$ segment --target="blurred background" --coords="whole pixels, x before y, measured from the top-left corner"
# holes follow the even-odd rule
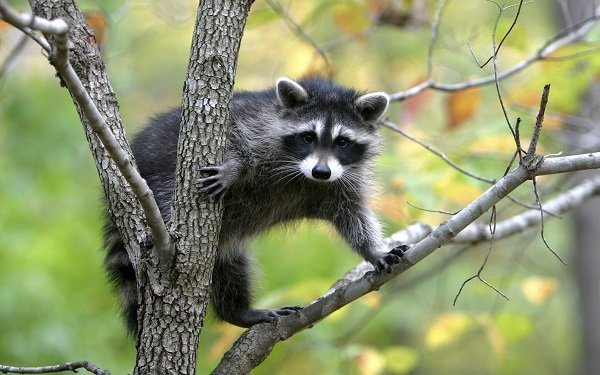
[[[594,373],[590,364],[599,347],[585,345],[600,313],[587,305],[599,299],[596,280],[581,280],[581,264],[593,265],[578,248],[582,235],[599,232],[589,227],[597,221],[593,211],[590,218],[573,220],[570,214],[545,222],[545,239],[568,265],[561,264],[544,245],[538,228],[495,243],[482,276],[508,297],[508,301],[478,280],[468,283],[453,306],[460,285],[479,270],[491,244],[444,247],[399,278],[279,345],[254,374],[555,374]],[[102,267],[102,192],[74,105],[37,45],[29,41],[13,55],[22,35],[0,21],[0,364],[27,366],[45,365],[85,359],[120,375],[133,371],[135,349],[121,322],[116,301]],[[236,83],[237,90],[258,90],[272,85],[279,76],[325,75],[360,90],[399,92],[427,79],[429,41],[437,1],[422,0],[271,1],[257,0],[252,8],[240,53]],[[129,136],[140,130],[148,117],[180,104],[197,2],[184,0],[122,1],[78,1],[96,31]],[[493,85],[450,93],[427,91],[390,107],[389,120],[444,153],[460,166],[487,178],[501,178],[515,149]],[[559,50],[554,59],[538,62],[501,84],[509,119],[523,118],[522,131],[526,140],[536,116],[543,84],[553,84],[539,153],[598,151],[597,140],[581,115],[600,72],[600,55],[584,52],[597,47],[586,42]],[[437,225],[448,216],[419,209],[457,211],[483,192],[489,186],[456,171],[431,152],[385,128],[385,150],[377,168],[380,191],[372,204],[390,234],[416,221]],[[327,225],[307,221],[293,230],[271,232],[255,241],[252,251],[257,263],[257,306],[302,305],[322,295],[335,281],[360,260]],[[493,74],[491,63],[481,70],[475,60],[484,61],[490,56],[496,19],[498,41],[512,25],[519,1],[509,1],[498,20],[499,5],[483,0],[449,2],[443,12],[432,62],[433,78],[444,83],[462,82]],[[500,72],[531,56],[565,26],[592,15],[593,1],[527,1],[498,58]],[[242,330],[209,318],[201,337],[198,374],[211,370]],[[541,199],[548,199],[582,177],[578,175],[538,178]],[[524,210],[509,200],[498,206],[499,220]],[[525,184],[514,195],[524,202],[536,203],[531,184]],[[586,39],[597,42],[600,32],[597,27]],[[20,0],[12,2],[20,11],[29,11]],[[574,133],[589,143],[582,149]],[[579,58],[561,59],[560,55],[580,54]]]

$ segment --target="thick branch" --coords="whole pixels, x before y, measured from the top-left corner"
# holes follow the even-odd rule
[[[570,156],[544,160],[537,170],[532,172],[521,166],[508,174],[491,187],[477,199],[447,221],[436,228],[422,240],[417,243],[406,253],[402,263],[395,267],[391,274],[368,272],[358,279],[351,281],[337,282],[337,287],[292,316],[283,317],[270,324],[260,324],[252,327],[244,333],[228,352],[214,372],[216,374],[226,374],[234,367],[241,373],[248,373],[252,367],[257,365],[279,340],[283,340],[321,320],[333,312],[379,287],[410,268],[456,237],[478,218],[512,191],[535,175],[559,173],[584,169],[600,168],[600,153]],[[581,197],[597,193],[599,181],[595,181],[580,188],[587,191]],[[422,225],[414,226],[422,235],[429,230]],[[564,202],[558,201],[544,208],[554,209],[554,205],[561,207]],[[539,210],[534,210],[539,218]],[[575,191],[571,194],[581,194]]]
[[[167,254],[170,246],[170,238],[167,231],[152,193],[145,181],[140,175],[130,155],[119,143],[112,132],[69,61],[68,38],[69,28],[66,22],[61,19],[47,20],[43,18],[27,14],[18,14],[0,0],[0,13],[6,21],[17,27],[28,27],[55,37],[55,43],[49,51],[49,60],[56,69],[77,105],[104,146],[140,202],[145,214],[152,233],[153,240],[159,254]]]
[[[98,118],[103,119],[110,130],[103,130],[111,134],[126,155],[122,160],[132,160],[131,153],[122,125],[115,95],[111,87],[91,30],[87,27],[84,19],[76,5],[70,0],[53,2],[30,0],[32,10],[37,17],[56,20],[60,18],[69,24],[69,44],[66,43],[66,34],[59,34],[59,38],[47,32],[45,35],[49,42],[49,57],[61,76],[65,75],[63,83],[68,83],[74,91],[70,93],[78,110],[103,187],[111,215],[120,232],[122,238],[127,246],[129,256],[137,273],[140,258],[140,240],[144,239],[147,228],[144,222],[140,204],[117,166],[93,129],[93,124]],[[92,112],[94,109],[101,112],[102,116]]]

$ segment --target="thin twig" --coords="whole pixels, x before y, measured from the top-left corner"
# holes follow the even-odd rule
[[[87,361],[78,361],[76,362],[69,362],[64,364],[58,365],[35,367],[21,367],[0,365],[0,372],[5,374],[9,373],[22,374],[40,374],[61,372],[68,371],[77,372],[78,369],[84,369],[96,375],[110,375],[110,371],[101,369],[95,365]]]
[[[493,52],[492,57],[493,68],[494,78],[494,82],[497,94],[498,100],[500,104],[505,120],[512,134],[513,138],[517,143],[516,139],[517,139],[516,133],[510,121],[502,95],[500,87],[500,80],[498,76],[498,66],[497,60],[500,47],[496,45],[496,34],[497,28],[499,24],[500,19],[503,13],[503,8],[500,8],[493,30],[492,35],[492,48]],[[509,34],[508,33],[504,35],[501,43],[504,42]],[[513,21],[513,25],[516,21],[520,12],[519,11]],[[509,30],[509,33],[512,29],[512,26]]]
[[[414,96],[425,90],[430,89],[440,91],[449,92],[467,89],[486,85],[497,80],[502,80],[515,74],[523,70],[538,61],[547,59],[553,53],[562,47],[571,43],[583,37],[589,32],[600,17],[600,7],[597,7],[591,16],[579,22],[560,31],[553,36],[546,42],[531,56],[503,72],[490,76],[468,81],[456,83],[445,83],[428,80],[406,90],[390,94],[390,100],[395,101],[401,101]]]
[[[535,124],[534,129],[527,153],[528,156],[531,157],[535,155],[542,127],[545,112],[548,101],[549,94],[550,90],[550,84],[544,85],[544,87],[540,103],[538,115],[537,115]]]
[[[523,0],[521,0],[518,5],[518,9],[511,25],[507,31],[504,35],[498,46],[494,48],[493,54],[482,64],[478,64],[480,68],[485,67],[489,62],[493,60],[498,53],[503,44],[515,26],[520,15],[523,3]],[[503,14],[503,11],[513,6],[512,4],[508,6],[504,7],[497,6],[500,8],[499,15]],[[498,24],[498,20],[494,27],[494,31],[493,33],[495,38],[496,28]],[[492,2],[497,5],[499,4]]]
[[[276,0],[266,0],[266,3],[278,14],[279,14],[288,25],[296,34],[298,36],[309,44],[321,58],[324,62],[329,73],[331,73],[332,69],[331,64],[324,49],[313,39],[309,36],[299,24],[294,20],[286,9]]]
[[[381,123],[388,128],[394,131],[408,139],[418,144],[442,159],[445,162],[453,168],[462,173],[477,180],[490,184],[494,184],[497,180],[493,179],[489,179],[475,174],[464,169],[452,161],[442,152],[430,145],[420,140],[412,135],[401,129],[395,124],[388,120]],[[506,197],[514,203],[525,208],[532,208],[536,206],[522,202],[510,195]],[[510,161],[502,176],[504,176],[509,172],[513,165],[517,155],[516,151],[512,156]],[[406,202],[410,205],[421,210],[446,214],[455,214],[456,212],[429,210],[416,206],[409,202]],[[520,122],[520,118],[518,118],[516,128],[517,136]],[[517,137],[518,146],[520,149],[520,142],[518,136]],[[551,212],[545,212],[549,215],[553,215]]]
[[[545,58],[548,61],[561,61],[572,60],[589,56],[590,55],[600,52],[600,46],[595,46],[579,52],[575,52],[570,54],[558,56],[549,56]]]
[[[444,9],[447,3],[447,0],[438,0],[436,10],[432,22],[432,32],[428,49],[428,54],[427,65],[428,71],[427,76],[427,80],[430,81],[432,80],[433,72],[433,56],[436,44],[438,39],[441,22],[441,17]]]
[[[453,168],[466,175],[477,180],[490,184],[494,184],[496,180],[483,177],[475,174],[466,170],[458,165],[452,161],[442,152],[413,136],[401,129],[395,124],[388,120],[381,122],[384,126],[390,129],[408,139],[418,144],[439,157],[445,162]]]
[[[29,36],[25,34],[21,36],[21,37],[17,43],[13,48],[0,67],[0,78],[2,78],[6,73],[18,56],[23,50],[29,40]]]
[[[566,265],[566,263],[558,254],[549,244],[546,239],[544,229],[545,229],[544,212],[539,194],[537,186],[536,178],[535,176],[532,180],[535,197],[539,208],[540,216],[540,222],[541,226],[540,233],[542,240],[548,250],[564,265]]]
[[[452,211],[436,210],[426,209],[415,205],[409,201],[405,202],[410,206],[416,209],[426,212],[434,213],[438,213],[446,215],[454,215],[459,211],[450,212]]]
[[[20,30],[37,42],[47,53],[51,53],[51,48],[47,41],[40,39],[31,29],[37,30],[55,35],[59,33],[66,33],[68,30],[68,26],[62,19],[49,20],[26,13],[19,13],[14,10],[3,0],[0,3],[0,19],[2,19]]]
[[[495,238],[497,219],[497,214],[496,207],[495,204],[492,208],[492,212],[490,218],[488,228],[490,235],[488,250],[480,267],[477,273],[471,277],[465,280],[461,285],[453,301],[453,306],[456,306],[457,301],[463,290],[468,283],[476,278],[485,285],[492,289],[501,296],[508,301],[509,299],[504,293],[483,278],[482,274],[488,262],[491,255]]]

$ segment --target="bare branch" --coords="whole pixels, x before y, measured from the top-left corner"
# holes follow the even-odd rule
[[[492,48],[493,52],[491,58],[493,64],[494,82],[496,90],[499,103],[502,110],[503,115],[515,142],[518,143],[516,132],[512,125],[507,112],[502,95],[500,87],[500,80],[498,74],[498,70],[497,61],[500,45],[496,46],[496,33],[499,22],[503,12],[503,10],[500,6],[500,10],[493,28],[492,39]],[[520,6],[519,10],[509,30],[505,35],[501,42],[502,43],[504,42],[515,24],[518,16],[520,13]],[[517,153],[521,153],[519,147],[517,147]],[[484,65],[488,63],[486,62]]]
[[[325,64],[330,75],[332,73],[332,69],[331,64],[324,48],[321,47],[315,40],[310,37],[298,23],[294,20],[286,9],[276,0],[266,0],[267,4],[278,14],[279,14],[288,25],[298,36],[309,44],[321,58]]]
[[[445,162],[453,168],[464,174],[477,180],[491,184],[495,183],[496,180],[487,178],[480,176],[468,171],[461,167],[457,164],[452,161],[442,152],[436,149],[432,146],[426,143],[411,135],[405,131],[401,129],[395,124],[388,120],[382,122],[383,125],[388,128],[408,139],[418,144],[439,157]]]
[[[497,80],[502,80],[515,74],[535,63],[539,61],[548,59],[550,55],[559,49],[584,37],[592,28],[600,18],[600,7],[598,7],[591,16],[557,33],[552,37],[530,57],[524,60],[505,71],[497,73]],[[416,95],[422,91],[429,89],[448,92],[462,90],[469,88],[481,86],[494,82],[496,77],[494,75],[478,79],[456,83],[445,83],[429,80],[415,86],[406,90],[390,94],[391,101],[401,101]]]
[[[47,20],[28,13],[18,13],[8,6],[5,1],[0,1],[0,17],[8,23],[18,28],[30,28],[54,35],[63,35],[67,33],[68,29],[67,23],[61,19]]]
[[[436,210],[428,209],[421,207],[417,206],[409,201],[405,202],[410,206],[418,210],[419,210],[432,213],[438,213],[446,215],[453,215],[457,213],[457,211],[452,212],[450,211],[440,210]]]
[[[488,231],[490,234],[490,238],[488,246],[488,250],[480,267],[477,273],[473,276],[464,281],[461,285],[453,301],[453,306],[455,306],[464,288],[468,283],[476,278],[485,285],[492,289],[501,296],[508,301],[509,299],[505,294],[496,287],[491,284],[483,278],[482,274],[488,262],[492,252],[494,243],[497,223],[497,213],[496,206],[492,206],[492,212],[488,226]]]
[[[543,160],[536,170],[529,170],[520,165],[513,171],[509,173],[469,205],[435,229],[405,253],[402,262],[395,266],[391,274],[369,272],[353,280],[346,280],[336,283],[337,288],[329,291],[323,296],[295,314],[278,319],[268,324],[259,324],[252,327],[243,334],[228,352],[214,372],[216,374],[225,374],[234,367],[238,373],[248,373],[253,367],[258,365],[277,342],[286,339],[321,320],[333,312],[381,286],[410,268],[456,237],[479,217],[524,182],[536,175],[565,172],[569,170],[592,169],[600,168],[600,153],[578,155]],[[427,227],[421,224],[414,227],[422,234],[427,233]],[[600,184],[600,179],[593,190],[598,192]],[[551,202],[546,205],[546,209],[553,206]],[[539,217],[539,210],[534,210],[535,215]],[[501,228],[498,224],[496,232]]]
[[[101,369],[95,365],[87,361],[79,361],[75,362],[69,362],[64,364],[58,365],[35,367],[20,367],[0,365],[0,372],[3,373],[28,374],[40,374],[61,372],[68,371],[77,372],[78,369],[84,369],[96,375],[110,375],[109,371]]]
[[[2,78],[13,64],[18,56],[27,44],[29,40],[29,35],[23,35],[18,42],[13,48],[9,54],[0,66],[0,78]]]
[[[536,120],[531,140],[526,154],[526,158],[533,158],[536,153],[537,145],[541,131],[543,123],[544,116],[548,100],[550,90],[550,86],[548,83],[544,88],[540,103],[539,110]]]
[[[523,0],[521,0],[518,5],[518,8],[512,23],[508,30],[506,32],[498,45],[494,47],[493,53],[484,63],[480,64],[478,63],[479,67],[482,68],[495,58],[503,44],[515,26],[520,15],[523,3]],[[494,26],[493,36],[495,40],[495,35],[498,22],[500,17],[504,11],[513,6],[511,5],[506,7],[502,7],[498,6],[499,10],[498,18]]]
[[[436,43],[438,38],[441,21],[442,14],[447,2],[446,0],[438,0],[436,11],[432,21],[432,32],[428,49],[427,70],[428,68],[427,76],[427,80],[430,81],[432,80],[433,72],[433,55]]]
[[[153,195],[146,182],[140,175],[134,162],[118,141],[106,123],[102,115],[91,98],[69,61],[68,50],[68,35],[69,27],[65,21],[61,19],[48,20],[28,14],[18,14],[7,5],[4,1],[0,0],[0,14],[7,22],[16,27],[27,27],[56,36],[56,50],[50,50],[49,60],[59,74],[67,88],[89,121],[91,127],[98,137],[128,183],[142,207],[152,234],[152,239],[163,264],[167,264],[170,252],[170,237]]]
[[[540,221],[540,235],[543,242],[547,249],[564,265],[566,265],[566,263],[560,256],[549,244],[545,236],[545,230],[544,232],[545,227],[544,212],[541,200],[537,186],[537,181],[535,176],[532,180],[533,185],[533,189],[539,209]]]

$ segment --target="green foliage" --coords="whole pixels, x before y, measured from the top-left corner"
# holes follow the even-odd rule
[[[37,365],[87,359],[120,375],[131,371],[135,356],[132,342],[124,332],[113,296],[102,269],[101,232],[102,215],[101,190],[73,104],[36,47],[24,54],[0,85],[0,326],[0,364]],[[451,304],[463,281],[478,270],[489,244],[462,252],[460,258],[444,265],[446,256],[461,249],[446,248],[387,286],[332,315],[310,329],[279,345],[255,374],[483,374],[572,373],[578,369],[578,339],[572,270],[557,263],[535,234],[495,243],[484,277],[510,297],[508,302],[481,282],[473,281],[464,288],[455,308]],[[425,79],[430,28],[425,24],[374,24],[376,13],[386,8],[396,15],[410,11],[412,2],[377,0],[335,1],[308,0],[292,2],[286,10],[315,42],[326,47],[336,80],[358,88],[397,92]],[[140,128],[148,116],[179,104],[186,67],[195,3],[179,2],[130,3],[102,2],[109,23],[104,55],[130,134]],[[390,120],[435,147],[464,168],[489,178],[501,177],[514,149],[492,84],[461,98],[428,91],[390,108]],[[258,305],[265,306],[303,304],[319,296],[359,260],[326,225],[302,222],[295,228],[275,231],[257,240],[252,251],[257,257],[259,286]],[[425,149],[387,130],[385,150],[378,167],[382,190],[375,204],[390,233],[418,220],[438,225],[446,216],[406,206],[406,201],[428,209],[458,210],[488,187],[461,174]],[[297,76],[327,71],[323,59],[264,2],[256,1],[242,45],[236,82],[238,89],[257,89],[271,84],[278,75]],[[458,82],[491,74],[491,64],[480,70],[466,46],[468,40],[480,62],[490,56],[492,31],[497,9],[491,2],[450,2],[444,16],[433,62],[433,77],[444,82]],[[523,134],[529,134],[543,84],[552,83],[549,111],[574,112],[579,106],[578,98],[600,66],[600,58],[592,55],[577,60],[539,63],[503,83],[502,88],[511,121],[523,117]],[[525,4],[521,20],[502,48],[499,62],[501,71],[530,56],[554,31],[550,7],[540,1]],[[209,319],[200,344],[199,374],[209,372],[242,330]],[[569,229],[564,220],[547,223],[548,241],[567,259],[570,255]],[[562,123],[549,117],[542,150],[555,153],[563,147],[554,138]],[[0,27],[0,62],[17,35]],[[509,28],[516,10],[512,6],[499,21],[498,38]],[[497,207],[501,218],[520,211],[508,203]],[[534,202],[530,186],[519,190],[520,199]],[[427,1],[426,19],[431,19],[436,1]],[[576,52],[573,46],[557,55]]]

